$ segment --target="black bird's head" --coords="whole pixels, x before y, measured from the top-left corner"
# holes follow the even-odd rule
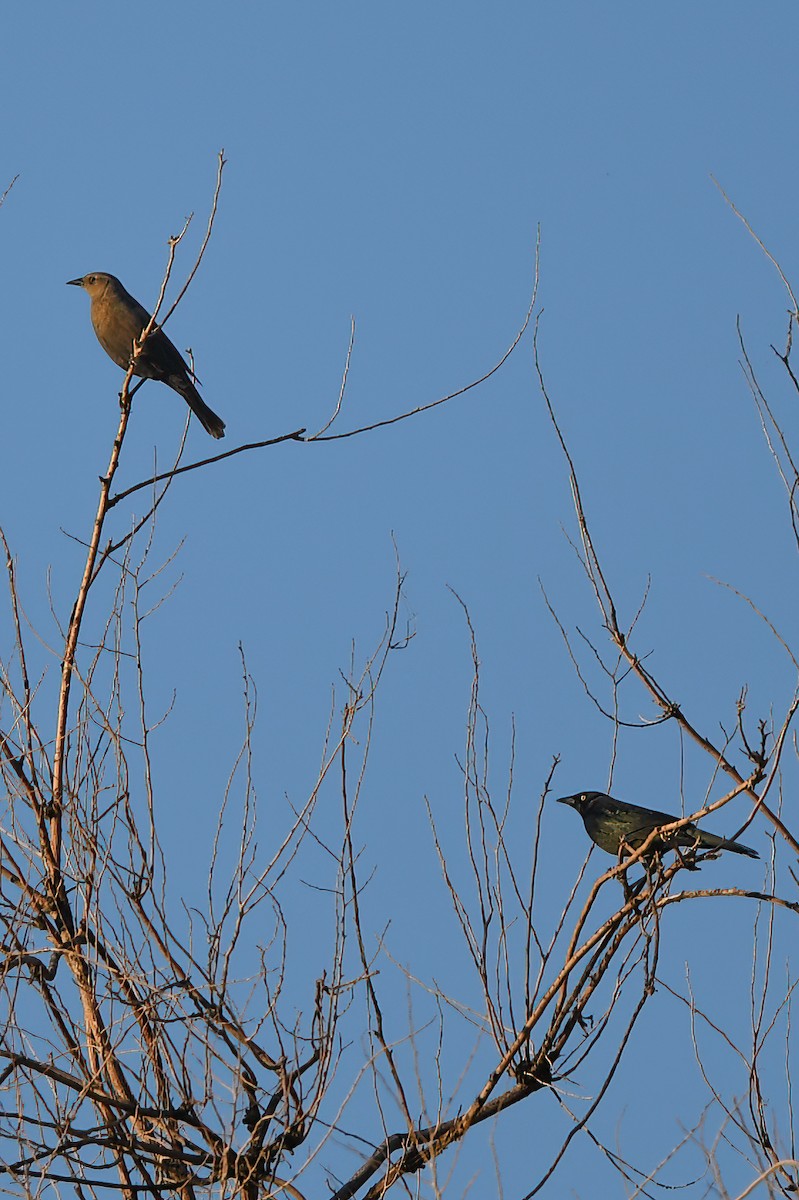
[[[573,808],[582,816],[586,811],[590,810],[595,800],[600,799],[604,800],[608,797],[603,793],[595,791],[587,791],[560,798],[556,802],[568,805]]]

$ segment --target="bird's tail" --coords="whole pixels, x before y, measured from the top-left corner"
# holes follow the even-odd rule
[[[174,377],[169,382],[185,399],[191,409],[209,435],[216,439],[222,439],[225,435],[225,424],[219,416],[204,402],[197,389],[189,379],[185,378],[178,379]]]
[[[727,850],[756,859],[760,857],[757,851],[741,843],[721,837],[706,831],[701,831],[699,842],[700,847],[707,849],[712,849]]]

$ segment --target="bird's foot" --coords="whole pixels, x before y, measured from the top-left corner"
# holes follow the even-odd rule
[[[683,853],[679,848],[675,847],[675,853],[682,866],[687,870],[692,871],[698,871],[700,868],[695,859],[696,852],[693,849]]]

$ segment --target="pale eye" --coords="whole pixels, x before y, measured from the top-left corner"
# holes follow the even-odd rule
[[[587,800],[587,794],[581,794],[580,799],[583,802]]]

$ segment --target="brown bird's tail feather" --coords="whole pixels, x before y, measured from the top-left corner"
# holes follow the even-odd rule
[[[208,434],[217,440],[225,437],[225,424],[222,420],[203,400],[196,388],[188,378],[180,377],[174,375],[165,381],[170,386],[181,394]]]

